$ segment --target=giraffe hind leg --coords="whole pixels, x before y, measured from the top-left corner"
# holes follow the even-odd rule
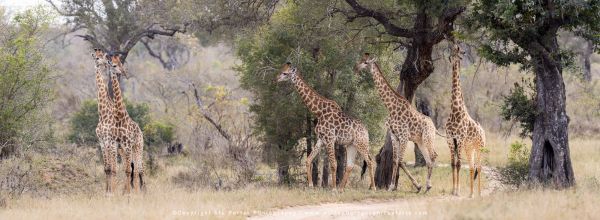
[[[368,143],[363,147],[359,147],[358,150],[359,153],[364,160],[363,170],[360,178],[368,168],[369,176],[369,184],[370,182],[369,189],[372,190],[376,190],[376,188],[374,180],[374,162],[369,152],[368,147]]]
[[[346,166],[340,186],[342,190],[344,189],[349,179],[349,177],[354,166],[354,160],[356,157],[357,150],[356,146],[352,145],[349,145],[346,149]]]

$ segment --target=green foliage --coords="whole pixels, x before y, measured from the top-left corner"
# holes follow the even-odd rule
[[[98,115],[97,102],[96,100],[85,100],[83,103],[79,111],[75,112],[73,116],[70,120],[70,133],[67,138],[73,143],[84,145],[94,145],[98,140],[95,131],[99,119]],[[148,105],[144,103],[135,104],[125,101],[127,111],[130,117],[143,129],[150,122],[149,109]]]
[[[508,165],[505,167],[501,168],[502,181],[508,184],[512,185],[519,186],[526,181],[528,173],[529,166],[529,162],[530,148],[520,141],[516,141],[511,144],[509,153],[508,158],[509,158]]]
[[[149,149],[152,151],[156,151],[167,144],[171,144],[173,142],[175,133],[174,132],[174,127],[172,124],[159,122],[157,120],[146,125],[143,130],[144,136],[145,145],[150,147]]]
[[[98,141],[97,140],[95,130],[99,119],[97,106],[97,102],[94,100],[87,100],[83,102],[83,103],[79,111],[75,112],[70,121],[71,132],[68,136],[68,140],[73,143],[82,144],[92,144]]]
[[[504,120],[514,120],[520,123],[522,130],[520,134],[523,137],[530,136],[533,131],[533,127],[536,115],[537,115],[536,105],[534,100],[535,94],[528,94],[525,88],[518,83],[515,83],[509,94],[504,97],[504,101],[501,106],[501,115]],[[531,84],[524,81],[523,83],[529,86],[530,90],[534,90]]]
[[[35,8],[16,15],[11,23],[0,23],[0,63],[0,117],[0,144],[15,144],[17,140],[25,135],[25,128],[39,123],[42,110],[52,98],[51,79],[51,70],[45,57],[40,38],[48,26],[50,18],[47,12],[40,8]]]
[[[537,1],[519,0],[513,1],[491,0],[474,1],[471,12],[465,22],[466,26],[479,36],[482,30],[486,40],[477,39],[477,44],[482,44],[479,51],[482,56],[499,65],[505,66],[512,63],[521,64],[524,69],[533,68],[534,61],[529,56],[537,49],[533,42],[539,42],[544,45],[553,42],[543,42],[551,39],[545,39],[547,34],[559,29],[575,32],[579,36],[591,40],[596,45],[600,44],[600,1],[595,0],[587,1],[549,1],[550,3],[559,7],[552,7],[551,12],[544,1]],[[569,66],[573,60],[571,51],[558,51],[551,56],[559,57],[562,66]]]
[[[279,73],[278,69],[287,61],[293,62],[307,83],[319,93],[337,102],[346,112],[364,122],[369,129],[372,141],[382,138],[380,125],[385,113],[372,83],[362,83],[366,77],[354,75],[352,68],[366,49],[371,49],[371,53],[381,54],[387,51],[380,48],[364,48],[367,43],[362,40],[362,35],[352,37],[345,28],[343,19],[330,18],[325,22],[318,18],[327,13],[327,2],[315,1],[308,1],[300,3],[289,2],[275,12],[269,24],[262,26],[257,30],[237,40],[237,54],[243,63],[236,68],[240,75],[242,87],[252,92],[255,99],[249,108],[255,117],[255,130],[262,135],[265,143],[264,151],[267,162],[280,161],[289,161],[294,157],[298,158],[298,149],[294,149],[298,139],[307,136],[307,121],[315,120],[304,105],[293,85],[288,82],[277,83],[275,79]]]

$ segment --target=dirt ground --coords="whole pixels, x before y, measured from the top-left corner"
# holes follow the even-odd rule
[[[443,200],[457,200],[468,199],[468,192],[463,192],[460,197],[450,196],[427,197],[382,201],[374,201],[370,200],[366,201],[346,203],[331,203],[316,205],[299,206],[269,211],[247,218],[253,220],[277,220],[281,219],[296,220],[340,219],[349,220],[357,220],[379,218],[389,218],[393,219],[404,218],[416,219],[427,218],[427,205],[431,202]],[[503,185],[499,180],[500,177],[497,170],[491,167],[483,167],[484,177],[487,179],[487,183],[482,190],[482,196],[487,196],[496,191],[504,190],[507,186]],[[447,164],[441,164],[437,166],[450,166]],[[463,168],[468,171],[468,166]]]

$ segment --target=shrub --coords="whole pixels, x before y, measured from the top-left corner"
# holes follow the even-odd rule
[[[48,27],[50,16],[42,8],[35,8],[18,14],[14,17],[13,22],[7,23],[0,20],[0,76],[0,130],[0,158],[5,158],[17,152],[20,144],[18,140],[24,137],[25,130],[40,123],[41,111],[51,99],[52,90],[51,85],[52,80],[50,68],[43,51],[43,45],[39,38]],[[4,16],[2,12],[0,16]]]
[[[526,88],[519,84],[520,83],[515,83],[513,89],[511,89],[509,95],[504,97],[504,101],[501,107],[501,115],[503,119],[508,121],[513,120],[518,121],[522,130],[519,136],[524,137],[530,136],[533,131],[533,125],[537,114],[535,101],[533,98],[536,94],[530,94],[526,92]],[[527,86],[530,90],[534,90],[531,84],[524,81],[523,80],[523,84]]]
[[[506,184],[514,185],[519,186],[526,181],[529,169],[529,162],[530,148],[526,145],[520,141],[516,141],[511,144],[509,153],[508,158],[508,162],[507,166],[500,169],[500,172],[502,176],[502,181]]]
[[[146,125],[143,130],[144,136],[145,145],[149,147],[148,151],[156,152],[160,152],[160,147],[169,145],[173,142],[174,138],[174,126],[169,123],[164,123],[155,121]]]

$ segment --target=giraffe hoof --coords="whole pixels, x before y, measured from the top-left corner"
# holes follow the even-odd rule
[[[433,186],[427,186],[425,192],[425,193],[429,192],[432,187]]]
[[[416,186],[417,190],[416,193],[419,193],[420,192],[422,187],[420,186]]]

